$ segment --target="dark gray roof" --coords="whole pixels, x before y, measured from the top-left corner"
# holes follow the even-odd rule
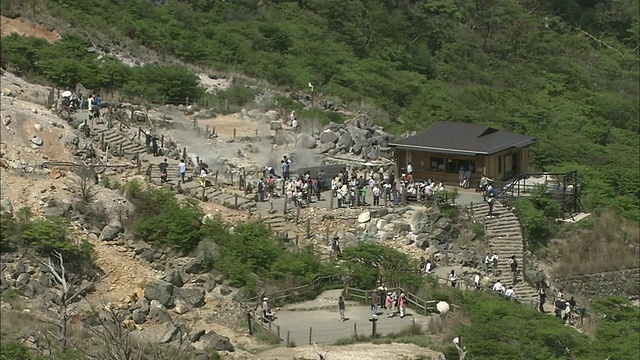
[[[499,130],[487,126],[453,122],[439,122],[434,124],[424,132],[389,144],[390,147],[413,150],[426,151],[447,154],[474,155],[478,154],[487,155],[494,154],[510,148],[521,148],[529,146],[535,143],[536,139],[531,137]]]

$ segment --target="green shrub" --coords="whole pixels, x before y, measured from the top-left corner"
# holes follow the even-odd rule
[[[6,339],[2,339],[0,347],[0,360],[30,360],[34,358],[31,355],[28,347],[15,341],[8,340]]]
[[[137,198],[134,202],[136,213],[136,217],[133,224],[133,232],[136,237],[152,243],[166,245],[184,252],[188,252],[194,249],[202,238],[201,229],[202,225],[201,221],[203,214],[199,208],[189,203],[180,203],[173,192],[167,190],[155,189],[133,195],[132,190],[137,186],[129,184],[128,192],[130,197]]]

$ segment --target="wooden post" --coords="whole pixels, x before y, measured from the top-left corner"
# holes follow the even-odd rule
[[[296,224],[299,224],[300,222],[300,216],[301,206],[297,206],[296,215]]]
[[[205,137],[208,138],[209,132],[209,125],[206,125],[205,130]]]
[[[312,343],[312,327],[310,327],[309,330],[309,345],[313,344]]]
[[[151,182],[152,180],[152,169],[153,168],[149,167],[148,172],[148,181]]]
[[[185,106],[187,106],[188,108],[189,104],[189,98],[187,95],[185,102]]]
[[[232,186],[233,184],[233,171],[231,171],[230,174],[230,179]]]
[[[334,199],[333,192],[330,196],[330,210],[333,210],[334,208]]]
[[[371,336],[372,340],[375,339],[376,335],[376,331],[377,325],[376,327],[377,321],[378,320],[374,317],[372,320],[372,334]]]
[[[123,157],[124,153],[123,151],[123,147],[122,143],[120,143],[118,153],[119,157]]]
[[[234,196],[234,204],[236,208],[238,205],[238,196],[236,193]]]
[[[290,331],[287,331],[286,344],[287,347],[289,347],[290,341]]]
[[[215,185],[217,185],[218,180],[219,170],[216,170],[215,175]]]
[[[101,133],[101,143],[100,147],[103,152],[105,149],[105,137],[104,133]]]
[[[386,190],[382,190],[384,191],[383,197],[384,195],[384,205],[386,209],[388,206],[388,199],[386,194]]]
[[[284,203],[283,214],[285,214],[286,216],[287,210],[287,199],[285,194]]]
[[[202,201],[205,201],[205,197],[206,193],[205,195],[206,187],[206,179],[205,182],[205,186],[203,186],[202,191]]]
[[[280,339],[280,327],[281,326],[277,325],[276,324],[277,334],[278,339]]]
[[[258,134],[258,128],[256,128],[255,131],[255,135],[257,138]]]
[[[309,239],[311,238],[311,219],[309,218],[307,218],[306,234],[306,238]]]
[[[225,99],[225,110],[228,110],[228,99]]]
[[[137,172],[139,176],[141,173],[141,163],[140,154],[138,153],[136,153]]]
[[[196,165],[198,165],[199,167],[200,163],[200,157],[198,156],[196,156]]]
[[[357,337],[357,325],[354,321],[354,327],[353,325],[354,333],[354,337]]]
[[[234,128],[233,131],[233,139],[237,138],[236,137],[236,128]]]
[[[296,233],[296,241],[295,239],[296,243],[296,248],[299,244],[299,235],[300,234]]]
[[[247,312],[247,317],[249,333],[251,335],[253,335],[253,332],[251,314],[250,312]]]
[[[187,148],[185,146],[183,149],[182,155],[182,159],[186,161],[187,152]]]
[[[197,121],[197,120],[195,117],[193,120],[193,128],[196,129],[198,128]]]
[[[214,137],[216,133],[216,129],[214,125],[212,128],[212,132],[211,132]]]

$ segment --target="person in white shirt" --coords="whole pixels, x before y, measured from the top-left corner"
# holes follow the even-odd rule
[[[480,282],[480,275],[478,274],[476,274],[474,278],[474,283],[476,291],[479,291],[481,289]]]
[[[412,174],[413,173],[413,169],[411,163],[412,162],[408,162],[406,169],[408,174]]]
[[[449,277],[449,280],[452,287],[455,288],[457,283],[457,277],[455,273],[455,270],[451,270]]]
[[[504,293],[504,287],[501,283],[500,280],[497,280],[492,289],[492,290],[500,293]]]
[[[425,274],[430,274],[432,267],[431,261],[429,260],[428,259],[425,265]]]
[[[513,290],[513,286],[510,286],[505,292],[505,296],[506,296],[511,299],[514,299],[515,297],[515,291]]]

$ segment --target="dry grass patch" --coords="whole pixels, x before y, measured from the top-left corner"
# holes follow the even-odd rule
[[[564,277],[636,268],[640,267],[640,231],[638,224],[627,221],[615,216],[612,212],[605,212],[594,219],[593,226],[576,232],[558,244],[558,261],[554,269],[555,273]]]

